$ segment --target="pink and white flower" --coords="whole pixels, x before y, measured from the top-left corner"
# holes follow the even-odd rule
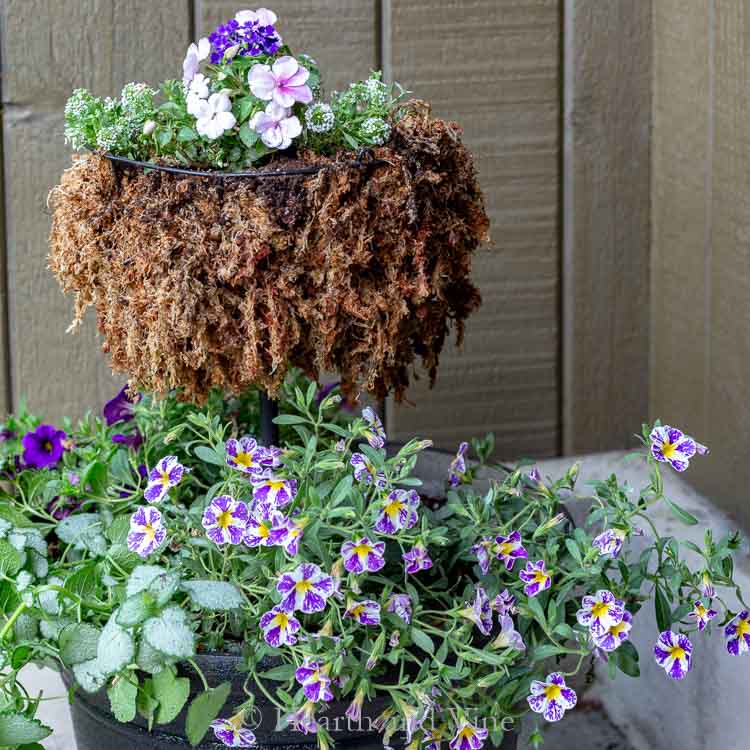
[[[379,625],[381,620],[381,608],[379,604],[373,600],[364,600],[364,601],[352,603],[345,612],[343,616],[353,619],[360,624],[365,625]]]
[[[332,701],[334,697],[331,688],[331,679],[326,675],[318,662],[306,660],[295,672],[295,679],[303,688],[303,692],[308,700],[314,702],[324,701],[327,702]]]
[[[351,457],[350,462],[354,470],[354,478],[359,482],[363,482],[367,484],[372,484],[379,489],[384,489],[387,484],[386,476],[383,471],[378,471],[369,459],[364,454],[355,451]]]
[[[176,456],[170,456],[163,457],[158,463],[155,468],[151,470],[148,476],[148,481],[144,496],[149,503],[157,503],[163,500],[167,495],[170,489],[179,484],[187,471],[184,466],[180,464]]]
[[[595,595],[584,596],[582,600],[582,608],[578,610],[576,616],[578,623],[588,627],[592,635],[596,637],[601,636],[612,627],[618,624],[622,621],[625,612],[624,603],[607,590],[598,590]]]
[[[672,679],[679,680],[683,679],[692,668],[692,654],[693,646],[687,636],[668,630],[661,633],[657,642],[653,647],[653,651],[656,662],[661,666]]]
[[[737,656],[744,654],[750,650],[750,613],[746,610],[739,613],[725,628],[724,632],[726,640],[726,647],[729,654]]]
[[[601,556],[610,556],[613,558],[617,558],[622,548],[626,534],[621,529],[606,529],[594,539],[592,544],[594,548],[598,549]]]
[[[252,477],[254,507],[259,513],[268,514],[274,510],[284,507],[293,501],[296,495],[298,486],[296,480],[284,478],[271,473]]]
[[[362,433],[372,448],[380,449],[384,447],[386,439],[386,434],[382,423],[379,417],[371,407],[365,407],[362,411],[362,417],[368,425]]]
[[[237,470],[250,475],[258,475],[263,474],[266,469],[264,461],[266,458],[265,449],[257,443],[254,438],[247,436],[238,440],[233,438],[226,441],[225,448],[227,465]]]
[[[218,92],[210,95],[207,100],[199,100],[195,107],[196,127],[198,134],[209,140],[216,140],[234,127],[236,123],[236,119],[231,110],[232,106],[229,96],[223,92]]]
[[[450,750],[480,750],[488,736],[488,730],[480,727],[476,727],[465,721],[464,721],[458,729],[456,734],[449,743]]]
[[[543,715],[545,719],[551,722],[556,722],[563,718],[565,711],[574,708],[577,702],[577,696],[574,690],[566,685],[564,677],[559,673],[549,674],[545,682],[535,680],[531,683],[529,696],[527,700],[532,711]]]
[[[277,591],[282,594],[283,598],[279,606],[285,611],[292,612],[299,610],[307,614],[321,611],[325,608],[327,598],[334,593],[334,585],[333,578],[322,571],[317,565],[310,563],[302,563],[292,573],[283,573],[277,584]]]
[[[519,572],[519,578],[526,583],[524,590],[527,596],[533,597],[550,588],[552,577],[550,573],[545,570],[545,564],[543,560],[540,560],[535,563],[528,562],[525,569]]]
[[[216,719],[210,725],[216,738],[226,746],[236,748],[247,748],[256,744],[256,738],[253,732],[249,729],[243,727],[245,713],[241,712],[230,718],[226,719]]]
[[[242,542],[247,525],[249,514],[246,504],[228,495],[222,495],[213,499],[204,512],[202,519],[202,525],[206,532],[208,538],[218,545],[227,544],[237,545]]]
[[[298,118],[292,114],[290,109],[272,101],[266,107],[264,111],[256,112],[248,122],[249,127],[260,135],[262,141],[267,147],[282,150],[288,148],[294,139],[302,133],[302,127]]]
[[[657,461],[668,463],[678,472],[683,472],[688,468],[690,459],[698,452],[698,445],[694,439],[684,434],[681,430],[667,425],[653,428],[649,436],[651,454]],[[707,452],[706,446],[701,446],[701,453]]]
[[[632,628],[632,615],[625,609],[622,620],[618,623],[611,626],[600,636],[593,636],[594,645],[606,652],[611,652],[615,650],[624,642],[630,638],[629,634]]]
[[[412,575],[417,573],[423,570],[427,570],[431,568],[433,564],[428,552],[426,548],[421,544],[417,544],[410,550],[402,555],[402,558],[406,564],[405,569],[406,573]]]
[[[296,102],[307,103],[312,101],[312,91],[306,83],[309,77],[309,71],[298,63],[296,59],[288,55],[278,58],[272,65],[258,64],[252,66],[248,74],[248,81],[252,94],[263,101],[272,101],[284,108],[292,107]]]
[[[497,550],[497,558],[505,564],[507,570],[511,571],[517,559],[522,558],[528,558],[528,553],[522,543],[521,535],[519,531],[513,531],[507,536],[496,536]]]
[[[264,636],[265,641],[273,647],[279,647],[283,645],[291,645],[295,644],[297,639],[295,635],[300,629],[301,626],[298,620],[290,613],[284,610],[280,607],[276,606],[261,617],[259,624]]]
[[[156,508],[148,506],[141,506],[133,513],[130,519],[130,530],[127,536],[127,545],[130,551],[145,559],[161,545],[166,537],[166,530],[162,524],[162,515]]]
[[[251,514],[248,520],[243,540],[248,547],[270,546],[283,545],[289,532],[287,520],[279,511],[273,511],[266,517],[259,515]]]
[[[375,531],[384,534],[394,534],[401,530],[412,528],[417,522],[418,518],[417,509],[420,503],[419,494],[414,490],[395,489],[389,494],[377,519],[374,527]]]
[[[700,632],[704,631],[710,621],[718,615],[717,611],[709,607],[705,606],[701,600],[696,600],[693,609],[689,614],[690,618],[695,619]]]
[[[385,564],[384,554],[385,542],[371,542],[368,537],[363,537],[357,541],[349,541],[342,543],[341,552],[346,570],[351,573],[360,574],[366,572],[378,572]]]

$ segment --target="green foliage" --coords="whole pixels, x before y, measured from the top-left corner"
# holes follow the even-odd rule
[[[186,720],[186,735],[192,746],[196,747],[201,741],[207,732],[212,721],[217,717],[228,697],[231,689],[230,683],[225,682],[214,688],[203,692],[193,699],[189,707]]]

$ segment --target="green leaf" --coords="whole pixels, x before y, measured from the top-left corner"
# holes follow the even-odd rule
[[[631,641],[627,641],[608,656],[611,660],[614,656],[614,661],[617,667],[626,675],[636,678],[640,676],[639,657],[638,653]]]
[[[268,670],[264,672],[259,676],[265,679],[283,682],[291,679],[295,673],[295,665],[291,664],[284,664]]]
[[[285,415],[280,415],[274,418],[274,423],[280,425],[288,425],[305,424],[309,423],[309,419],[297,415],[283,414]]]
[[[107,675],[104,674],[100,667],[97,659],[93,659],[74,666],[73,670],[76,680],[83,690],[90,693],[94,693],[105,685]]]
[[[236,609],[242,606],[245,602],[243,595],[236,586],[228,582],[205,580],[192,580],[183,582],[182,587],[188,594],[191,601],[202,608],[218,611]]]
[[[100,495],[105,494],[107,488],[108,470],[106,465],[99,461],[94,461],[85,468],[80,480],[80,486],[85,487],[90,486],[95,494]]]
[[[150,674],[156,674],[162,671],[165,667],[167,660],[165,656],[148,644],[144,639],[140,641],[136,661],[140,669]]]
[[[665,497],[663,498],[672,512],[677,518],[685,524],[690,526],[699,524],[698,519],[677,504]]]
[[[92,562],[81,567],[74,573],[65,580],[65,588],[72,593],[84,599],[86,599],[93,595],[98,585],[99,573],[96,562]]]
[[[130,522],[128,517],[124,515],[118,517],[106,528],[105,533],[106,538],[113,544],[125,544],[126,542],[130,527]]]
[[[10,577],[14,576],[20,569],[23,563],[21,555],[10,543],[5,540],[0,540],[0,574]]]
[[[566,547],[571,555],[576,561],[579,565],[582,564],[582,558],[581,551],[578,545],[574,540],[570,538],[566,538],[565,543]]]
[[[101,631],[89,623],[74,623],[63,628],[59,636],[60,657],[66,666],[70,667],[97,658],[97,648]]]
[[[527,602],[527,606],[536,620],[546,629],[547,625],[545,616],[540,603],[536,598],[529,598]]]
[[[328,507],[331,508],[336,506],[345,499],[351,490],[353,483],[353,478],[351,474],[346,474],[337,484],[333,491]]]
[[[51,736],[52,730],[42,724],[39,720],[30,718],[20,713],[12,711],[2,711],[0,715],[0,746],[16,746],[36,742]]]
[[[430,637],[421,630],[415,627],[412,627],[410,632],[414,644],[431,655],[434,655],[435,651],[434,643]]]
[[[153,596],[147,591],[143,591],[133,596],[128,598],[120,607],[117,617],[117,624],[126,628],[130,628],[146,620],[152,613]]]
[[[248,149],[252,149],[258,141],[259,136],[257,132],[250,128],[246,121],[240,128],[239,133],[240,140]]]
[[[533,651],[531,659],[532,662],[540,661],[561,654],[571,653],[575,651],[572,649],[561,648],[551,644],[544,644],[536,647]]]
[[[657,585],[655,589],[655,612],[658,627],[660,631],[665,631],[670,629],[671,625],[671,607],[661,587]]]
[[[173,606],[166,609],[157,617],[147,620],[143,627],[143,634],[146,640],[154,649],[174,658],[183,659],[191,658],[195,654],[194,641],[194,635],[187,623],[187,618],[185,612],[177,606]]]
[[[148,593],[154,597],[156,605],[161,607],[167,604],[177,590],[180,584],[180,577],[178,573],[174,571],[169,571],[155,577],[150,583],[148,587]]]
[[[60,540],[68,544],[72,544],[76,549],[89,551],[98,556],[103,556],[106,552],[107,547],[103,532],[103,524],[98,513],[83,513],[72,515],[57,524],[56,533]]]
[[[135,657],[135,643],[130,633],[117,624],[118,608],[113,613],[102,631],[98,644],[96,660],[101,671],[106,675],[111,675],[117,673]]]
[[[126,676],[120,675],[114,678],[112,684],[107,691],[112,712],[117,720],[122,723],[128,723],[134,721],[136,714],[136,701],[138,690],[138,678],[136,674],[132,672],[128,672]]]
[[[177,136],[177,140],[181,142],[186,142],[198,139],[198,133],[191,128],[186,126],[182,126],[178,132]]]
[[[188,710],[185,727],[187,737],[192,746],[196,747],[201,741],[207,732],[212,721],[217,717],[229,695],[231,687],[230,683],[226,682],[214,688],[200,694],[192,701]]]
[[[171,669],[164,669],[153,677],[153,696],[160,703],[156,713],[156,724],[167,724],[176,718],[184,706],[189,696],[190,690],[190,682],[188,678],[179,678],[175,676]]]
[[[257,103],[257,99],[252,96],[245,96],[234,101],[233,109],[234,109],[237,120],[240,124],[244,123],[251,113]]]
[[[166,572],[163,567],[152,565],[139,565],[133,570],[127,583],[126,592],[127,598],[147,589],[155,578]]]
[[[202,461],[206,463],[222,467],[226,465],[225,457],[221,455],[216,451],[206,446],[197,446],[194,450],[195,455]]]

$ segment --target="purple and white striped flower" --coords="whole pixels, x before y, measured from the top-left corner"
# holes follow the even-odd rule
[[[251,514],[247,523],[243,540],[248,547],[284,545],[289,531],[288,521],[279,511],[272,511],[267,517]]]
[[[410,597],[405,594],[393,594],[389,599],[387,605],[387,611],[396,615],[407,624],[410,624],[412,616],[412,606]]]
[[[363,482],[367,484],[372,484],[379,489],[384,489],[387,485],[387,481],[384,472],[378,471],[369,459],[362,453],[356,452],[351,455],[350,462],[353,468],[354,478],[359,482]]]
[[[746,610],[739,613],[725,628],[724,632],[726,640],[726,648],[729,654],[739,656],[750,650],[750,613]]]
[[[127,545],[130,551],[144,558],[148,556],[162,544],[166,536],[166,530],[162,524],[162,514],[155,508],[148,506],[141,506],[133,513],[130,519],[130,530],[127,536]]]
[[[401,530],[411,528],[417,523],[418,517],[417,509],[420,503],[419,494],[414,490],[395,489],[389,494],[377,519],[374,527],[375,531],[384,534],[394,534]]]
[[[402,558],[406,564],[405,569],[406,573],[411,575],[421,571],[430,569],[433,564],[427,549],[421,544],[417,544],[410,550],[402,555]]]
[[[690,459],[699,451],[696,441],[678,429],[666,425],[653,428],[649,436],[651,455],[659,462],[669,463],[676,471],[683,472],[688,468]],[[701,446],[702,453],[708,452],[705,446]]]
[[[218,545],[227,544],[236,545],[242,543],[247,525],[249,514],[246,504],[228,495],[222,495],[213,499],[202,515],[202,525],[206,532],[208,538]]]
[[[365,696],[363,688],[360,686],[356,692],[354,698],[346,710],[345,715],[350,721],[358,724],[361,720],[361,712]]]
[[[718,615],[717,611],[709,607],[705,606],[701,600],[696,600],[693,609],[689,614],[690,617],[696,621],[699,631],[703,632],[710,621]]]
[[[668,630],[661,633],[658,640],[653,649],[656,662],[661,666],[672,679],[679,680],[683,679],[692,668],[692,654],[693,646],[687,636]]]
[[[148,476],[148,481],[144,496],[149,503],[157,503],[163,500],[167,495],[170,489],[179,484],[187,470],[179,462],[176,456],[169,456],[163,458],[158,462],[155,468],[151,470]]]
[[[261,457],[261,461],[264,466],[269,469],[275,469],[280,467],[283,462],[283,453],[282,449],[275,446],[271,446],[264,448]]]
[[[253,476],[262,474],[268,469],[264,461],[266,457],[266,451],[253,437],[245,436],[238,440],[233,438],[226,441],[225,448],[227,465],[239,471]]]
[[[599,550],[600,556],[610,556],[613,558],[617,558],[622,548],[626,533],[619,529],[607,529],[596,537],[592,542],[593,547]]]
[[[701,584],[701,591],[703,596],[709,599],[711,599],[716,596],[716,591],[711,578],[708,571],[704,571],[702,575]]]
[[[619,624],[622,620],[625,612],[624,603],[607,590],[598,590],[595,595],[584,596],[582,600],[582,608],[578,610],[576,616],[578,623],[588,627],[592,635],[596,637],[601,636],[613,626]]]
[[[293,572],[283,573],[277,584],[277,591],[282,594],[283,598],[279,606],[286,612],[293,612],[299,610],[308,614],[321,611],[325,608],[327,598],[334,593],[334,585],[333,578],[322,571],[317,565],[310,563],[302,563]]]
[[[479,567],[483,575],[488,575],[490,567],[491,556],[495,543],[491,538],[484,538],[476,544],[472,546],[470,551],[476,556]]]
[[[496,536],[497,550],[497,558],[505,564],[507,570],[511,571],[517,559],[522,558],[528,558],[528,552],[522,544],[521,535],[519,531],[513,531],[507,536]]]
[[[476,727],[465,721],[463,721],[452,740],[449,743],[450,750],[480,750],[488,736],[488,730],[480,727]]]
[[[381,607],[375,600],[365,600],[349,604],[343,616],[353,619],[360,624],[365,625],[379,625],[381,620]]]
[[[386,440],[386,434],[382,423],[378,416],[371,407],[365,407],[362,412],[362,417],[369,426],[363,430],[363,434],[372,448],[379,449],[383,448]]]
[[[282,542],[285,553],[292,557],[296,556],[299,551],[299,545],[303,535],[304,526],[295,522],[291,518],[287,518],[286,522],[287,528],[287,532]]]
[[[385,542],[371,542],[368,537],[363,537],[357,541],[345,541],[340,548],[346,570],[351,573],[358,574],[366,572],[376,572],[383,568],[385,564],[384,554],[385,548]]]
[[[290,613],[283,610],[280,606],[276,606],[261,617],[259,624],[264,636],[265,641],[273,647],[278,647],[284,645],[292,645],[296,643],[296,638],[295,634],[299,631],[301,626],[299,621]]]
[[[533,597],[550,588],[552,578],[551,573],[545,570],[545,564],[543,560],[540,560],[535,563],[527,562],[526,568],[519,573],[519,578],[527,584],[524,587],[524,591],[527,596]]]
[[[519,651],[526,651],[526,646],[520,633],[515,628],[512,618],[508,614],[500,617],[501,632],[492,643],[492,648],[510,648]]]
[[[303,691],[308,701],[317,702],[323,701],[327,702],[332,701],[334,697],[331,688],[331,679],[326,675],[324,670],[317,661],[306,661],[295,672],[295,678],[299,684],[303,687]]]
[[[574,690],[566,685],[564,677],[559,673],[553,673],[547,676],[546,682],[532,681],[530,688],[530,694],[527,699],[529,705],[532,711],[543,715],[545,719],[551,722],[556,722],[563,718],[565,711],[574,708],[577,702],[577,696]]]
[[[484,588],[480,586],[475,586],[475,597],[472,605],[461,610],[459,614],[474,623],[483,635],[489,635],[493,626],[493,615],[488,596]]]
[[[226,746],[236,748],[247,748],[256,744],[256,738],[253,732],[249,729],[243,727],[245,713],[241,712],[236,715],[227,719],[216,719],[210,725],[216,738]]]
[[[454,458],[451,463],[449,470],[448,482],[451,487],[457,487],[461,481],[466,472],[466,466],[465,455],[468,450],[469,446],[467,442],[461,442]]]
[[[274,509],[279,509],[291,503],[297,492],[297,481],[293,479],[286,479],[269,473],[261,476],[252,477],[253,491],[253,498],[256,509],[262,510],[262,512],[267,513]]]
[[[630,638],[629,634],[632,628],[632,615],[626,610],[625,610],[621,621],[615,625],[613,625],[605,632],[599,636],[593,636],[593,640],[596,647],[606,652],[611,652],[615,650],[624,642]]]
[[[510,592],[506,589],[495,597],[495,598],[491,603],[491,608],[497,611],[500,617],[511,614],[515,614],[517,610],[515,606],[516,602],[516,597],[510,593]]]
[[[286,716],[286,722],[296,730],[304,734],[312,734],[317,733],[318,725],[315,718],[315,712],[316,704],[311,701],[306,701],[302,708]]]

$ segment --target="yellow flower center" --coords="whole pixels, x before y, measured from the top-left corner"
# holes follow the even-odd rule
[[[592,608],[592,615],[596,618],[600,618],[604,616],[609,612],[610,606],[609,604],[602,602],[597,602]]]
[[[361,604],[354,607],[350,610],[352,617],[358,618],[364,613],[365,609],[364,605]]]
[[[623,632],[624,632],[626,627],[626,623],[624,621],[609,628],[610,634],[614,636],[619,636]]]
[[[230,511],[224,511],[218,516],[217,520],[217,524],[220,528],[225,529],[229,527],[232,523],[233,517]]]
[[[373,547],[368,544],[359,544],[355,546],[353,551],[359,556],[365,556],[369,554],[369,553],[373,551]]]
[[[226,720],[227,724],[229,724],[234,732],[238,734],[242,727],[244,720],[244,716],[242,712],[241,712]]]
[[[270,530],[265,523],[261,523],[258,528],[258,535],[262,538],[267,539],[270,535]]]
[[[43,446],[44,450],[48,452],[52,452],[53,448],[52,443],[49,441],[44,441]]]
[[[705,606],[701,604],[700,604],[696,606],[696,612],[700,618],[705,618],[707,614],[707,610]]]
[[[304,579],[295,583],[295,590],[300,593],[305,593],[312,589],[312,583],[308,580]]]
[[[143,527],[146,538],[150,541],[154,541],[155,539],[156,531],[154,527],[149,523]]]
[[[560,686],[555,684],[550,684],[545,687],[545,696],[548,701],[559,700],[562,690]]]
[[[289,616],[284,612],[278,612],[275,617],[275,622],[277,626],[283,629],[287,627],[289,622]]]
[[[505,542],[499,545],[499,553],[506,556],[510,554],[514,549],[514,544],[511,542]]]
[[[537,570],[534,574],[533,583],[537,583],[541,584],[546,582],[548,576],[545,572]]]
[[[674,660],[679,661],[685,659],[686,655],[685,649],[678,645],[671,648],[669,653]]]
[[[251,454],[246,452],[241,452],[233,459],[236,464],[245,468],[251,468],[254,464],[253,458]]]
[[[737,636],[741,638],[746,635],[750,634],[750,621],[742,619],[740,619],[737,624]]]
[[[672,458],[676,452],[677,444],[675,443],[664,442],[661,448],[662,453],[665,458],[668,459]]]
[[[387,515],[392,516],[396,515],[405,507],[404,503],[398,500],[391,500],[385,507],[385,511]]]
[[[285,480],[269,480],[266,485],[271,489],[277,491],[281,490],[285,485]]]
[[[168,472],[162,470],[160,478],[160,483],[165,486],[169,485],[170,481],[170,477]]]
[[[459,736],[462,740],[470,740],[474,737],[475,733],[474,729],[472,727],[467,725],[460,731]]]

